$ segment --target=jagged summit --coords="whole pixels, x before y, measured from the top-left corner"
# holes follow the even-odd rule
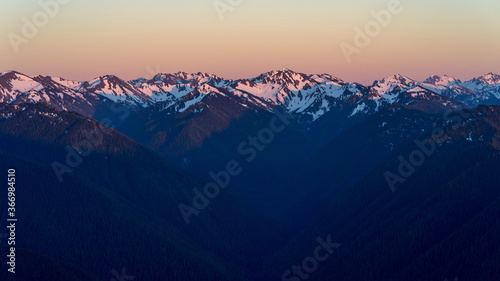
[[[284,68],[263,73],[254,78],[235,80],[225,79],[212,74],[202,72],[192,73],[185,72],[167,73],[158,73],[149,79],[143,78],[126,81],[115,75],[107,74],[88,81],[77,81],[56,77],[38,75],[31,77],[16,71],[9,71],[0,73],[0,102],[12,103],[29,102],[47,102],[63,109],[71,109],[88,115],[100,102],[105,101],[122,103],[133,108],[145,108],[158,103],[165,103],[163,107],[183,102],[183,111],[193,108],[207,95],[221,97],[237,96],[238,102],[246,107],[250,104],[267,109],[271,107],[280,106],[291,112],[304,116],[303,120],[313,122],[329,112],[338,110],[347,104],[352,103],[356,109],[350,110],[349,114],[355,115],[379,110],[385,106],[403,101],[410,102],[405,98],[427,95],[427,99],[440,100],[442,96],[473,106],[480,104],[500,104],[500,76],[494,73],[489,73],[464,82],[446,75],[434,75],[421,82],[415,80],[401,74],[395,74],[376,81],[369,87],[356,83],[349,83],[329,74],[308,74],[297,72],[288,68]],[[371,99],[375,104],[365,102]]]
[[[432,76],[431,76],[424,81],[424,83],[426,83],[438,86],[448,86],[452,84],[457,84],[461,81],[447,75],[440,76],[438,75],[434,75]]]
[[[476,79],[490,86],[500,84],[500,75],[490,72],[490,73],[483,75]]]

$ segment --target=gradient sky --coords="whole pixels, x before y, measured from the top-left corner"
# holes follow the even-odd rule
[[[362,28],[373,19],[371,12],[387,8],[388,0],[266,0],[245,0],[231,12],[225,13],[222,22],[213,6],[214,0],[99,0],[71,0],[60,7],[60,11],[48,21],[28,43],[20,46],[16,55],[7,35],[12,32],[22,36],[23,17],[31,19],[35,13],[42,11],[36,0],[0,0],[0,71],[15,70],[31,75],[39,74],[60,76],[70,79],[85,80],[106,74],[115,74],[125,79],[148,76],[147,67],[164,72],[209,72],[228,78],[254,77],[263,72],[286,67],[304,73],[329,73],[351,82],[355,81],[367,84],[397,72],[421,81],[432,74],[447,74],[462,79],[468,79],[490,72],[500,73],[500,0],[444,0],[440,1],[420,0],[400,0],[404,10],[393,18],[360,54],[353,55],[351,64],[347,62],[339,46],[342,41],[352,45],[356,27]],[[219,0],[225,4],[229,0]]]

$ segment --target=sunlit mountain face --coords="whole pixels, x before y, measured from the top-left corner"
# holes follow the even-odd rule
[[[207,0],[0,1],[1,36],[0,51],[0,281],[383,281],[500,281],[500,74],[499,0],[455,1],[346,0],[276,1]]]
[[[255,78],[229,79],[205,73],[163,73],[128,81],[111,74],[86,81],[77,81],[42,75],[32,77],[15,71],[0,74],[0,168],[8,173],[10,191],[18,204],[17,221],[8,231],[0,246],[15,262],[3,265],[1,274],[6,280],[216,280],[444,280],[460,276],[458,280],[496,280],[500,255],[498,242],[500,206],[499,176],[494,171],[500,167],[500,78],[491,72],[465,82],[446,75],[433,75],[421,82],[398,73],[367,85],[349,82],[328,74],[305,74],[286,69],[262,73]],[[9,241],[17,241],[14,255]],[[15,264],[16,274],[7,270]]]

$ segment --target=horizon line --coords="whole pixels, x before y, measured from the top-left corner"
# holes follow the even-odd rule
[[[145,79],[152,80],[156,76],[162,74],[168,74],[172,75],[179,74],[184,74],[193,75],[204,74],[210,76],[214,76],[225,80],[232,81],[247,80],[254,79],[261,75],[274,72],[285,71],[289,71],[297,74],[301,74],[310,76],[315,75],[328,75],[341,80],[345,82],[351,83],[355,83],[365,85],[364,83],[356,82],[350,82],[346,81],[338,76],[328,73],[308,73],[295,71],[289,68],[284,68],[280,69],[276,69],[270,70],[266,72],[262,72],[255,76],[243,78],[232,79],[221,76],[213,73],[205,72],[197,71],[199,72],[188,72],[184,71],[170,72],[158,72],[148,74],[151,78],[143,76],[139,76],[135,78],[131,79],[123,79],[119,76],[114,74],[109,74],[94,76],[91,80],[85,79],[68,79],[63,76],[57,75],[47,75],[43,74],[29,75],[24,73],[20,71],[11,69],[6,71],[1,71],[0,77],[8,73],[15,72],[28,77],[33,78],[38,76],[47,77],[57,77],[63,79],[67,81],[82,82],[87,82],[108,76],[113,76],[118,78],[124,81],[129,82],[139,79]],[[420,81],[409,77],[409,76],[398,73],[373,80],[373,82],[380,81],[384,80],[384,79],[396,76],[401,76],[419,82],[423,82],[427,79],[435,76],[442,77],[447,77],[452,78],[458,81],[463,82],[470,81],[477,78],[488,75],[493,75],[500,76],[499,74],[492,71],[486,73],[478,76],[474,76],[468,80],[458,79],[453,76],[446,74],[438,75],[440,74],[432,74],[428,76],[424,81]]]

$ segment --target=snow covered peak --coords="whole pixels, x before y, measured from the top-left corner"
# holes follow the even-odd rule
[[[412,87],[419,83],[407,77],[403,76],[399,74],[395,74],[395,75],[387,77],[379,81],[375,81],[371,88],[370,99],[377,99],[387,94],[396,89],[403,89],[407,87]]]
[[[395,75],[384,78],[381,82],[383,84],[392,84],[397,83],[402,85],[409,86],[414,85],[416,81],[413,80],[407,77],[400,74],[395,74]]]
[[[346,82],[339,78],[326,73],[324,74],[315,74],[311,76],[311,78],[319,83],[329,84],[333,84],[342,85],[347,84]]]
[[[92,89],[111,88],[115,88],[116,84],[120,84],[118,80],[114,79],[112,75],[104,75],[106,76],[101,76],[90,81],[85,83],[84,87],[88,89]]]
[[[462,82],[446,75],[441,76],[435,75],[430,77],[423,82],[418,82],[400,74],[396,74],[374,82],[370,88],[356,83],[348,83],[328,74],[303,74],[284,68],[263,73],[254,78],[237,80],[224,79],[211,74],[201,72],[195,73],[180,72],[174,73],[159,73],[151,78],[140,78],[127,82],[114,75],[107,75],[83,82],[68,80],[59,77],[43,76],[30,77],[16,71],[0,72],[0,102],[14,103],[27,102],[45,102],[59,106],[64,110],[81,110],[78,112],[92,113],[95,106],[107,100],[126,104],[134,108],[145,107],[158,103],[175,113],[183,112],[193,105],[198,109],[203,107],[203,102],[214,102],[225,99],[237,100],[241,104],[254,104],[266,108],[280,106],[292,113],[300,115],[304,122],[313,122],[328,112],[341,108],[346,104],[358,106],[354,113],[363,112],[374,112],[388,105],[401,102],[410,103],[415,100],[438,100],[440,95],[474,106],[483,103],[500,103],[500,76],[492,72],[466,82]]]
[[[215,75],[201,72],[195,73],[178,72],[174,74],[172,74],[176,77],[183,80],[189,81],[206,79],[207,78],[217,78]]]
[[[257,77],[290,77],[302,75],[306,75],[305,74],[299,73],[294,71],[287,68],[285,68],[278,70],[274,70],[262,73],[262,74]]]
[[[500,75],[492,73],[489,73],[484,75],[462,83],[460,85],[472,91],[485,92],[490,92],[494,94],[496,98],[500,98]]]
[[[449,86],[454,84],[458,84],[459,82],[458,80],[452,77],[445,75],[442,76],[434,75],[424,81],[424,83],[431,84],[437,86]]]
[[[80,81],[68,80],[65,79],[60,77],[52,77],[52,80],[57,83],[66,87],[73,89],[77,89],[81,86],[83,82]]]
[[[123,80],[116,76],[112,75],[106,75],[97,78],[89,82],[85,82],[81,85],[82,91],[86,91],[92,93],[94,93],[107,98],[115,102],[125,102],[134,105],[139,105],[144,106],[149,103],[150,97],[145,94],[137,89],[131,84]]]
[[[491,72],[489,73],[484,75],[477,78],[477,80],[478,80],[485,84],[490,86],[494,86],[500,84],[500,75]]]
[[[6,71],[0,72],[0,77],[4,76],[5,75],[12,74],[10,75],[14,74],[13,75],[17,74],[21,74],[22,75],[21,73],[15,71],[9,70],[10,71]]]
[[[25,93],[34,90],[38,89],[42,87],[39,82],[36,81],[32,78],[28,76],[18,72],[14,71],[4,72],[0,77],[0,93],[7,94],[11,94],[10,97],[13,98],[19,94]]]
[[[280,75],[286,73],[297,73],[287,68],[283,68],[278,70],[272,70],[261,74],[264,75]]]
[[[211,85],[207,84],[204,84],[197,88],[196,89],[197,91],[203,94],[207,95],[212,94],[221,95],[226,96],[219,89]]]
[[[276,70],[264,73],[253,79],[251,79],[255,82],[274,83],[281,84],[294,84],[298,82],[306,80],[309,76],[305,74],[295,72],[286,68],[281,70]]]
[[[3,72],[1,76],[3,81],[10,80],[28,81],[32,80],[32,78],[26,75],[16,71],[6,71],[8,72]]]
[[[137,87],[141,86],[143,83],[151,85],[157,85],[159,86],[180,84],[183,79],[183,78],[175,74],[163,73],[157,73],[154,77],[150,79],[140,78],[132,81],[131,84],[132,84]]]
[[[255,96],[262,98],[275,104],[281,104],[288,95],[292,92],[297,92],[302,90],[311,88],[312,85],[318,84],[318,82],[311,78],[311,76],[305,74],[297,73],[288,69],[276,70],[264,73],[255,78],[239,80],[232,83],[234,89],[249,93]]]

